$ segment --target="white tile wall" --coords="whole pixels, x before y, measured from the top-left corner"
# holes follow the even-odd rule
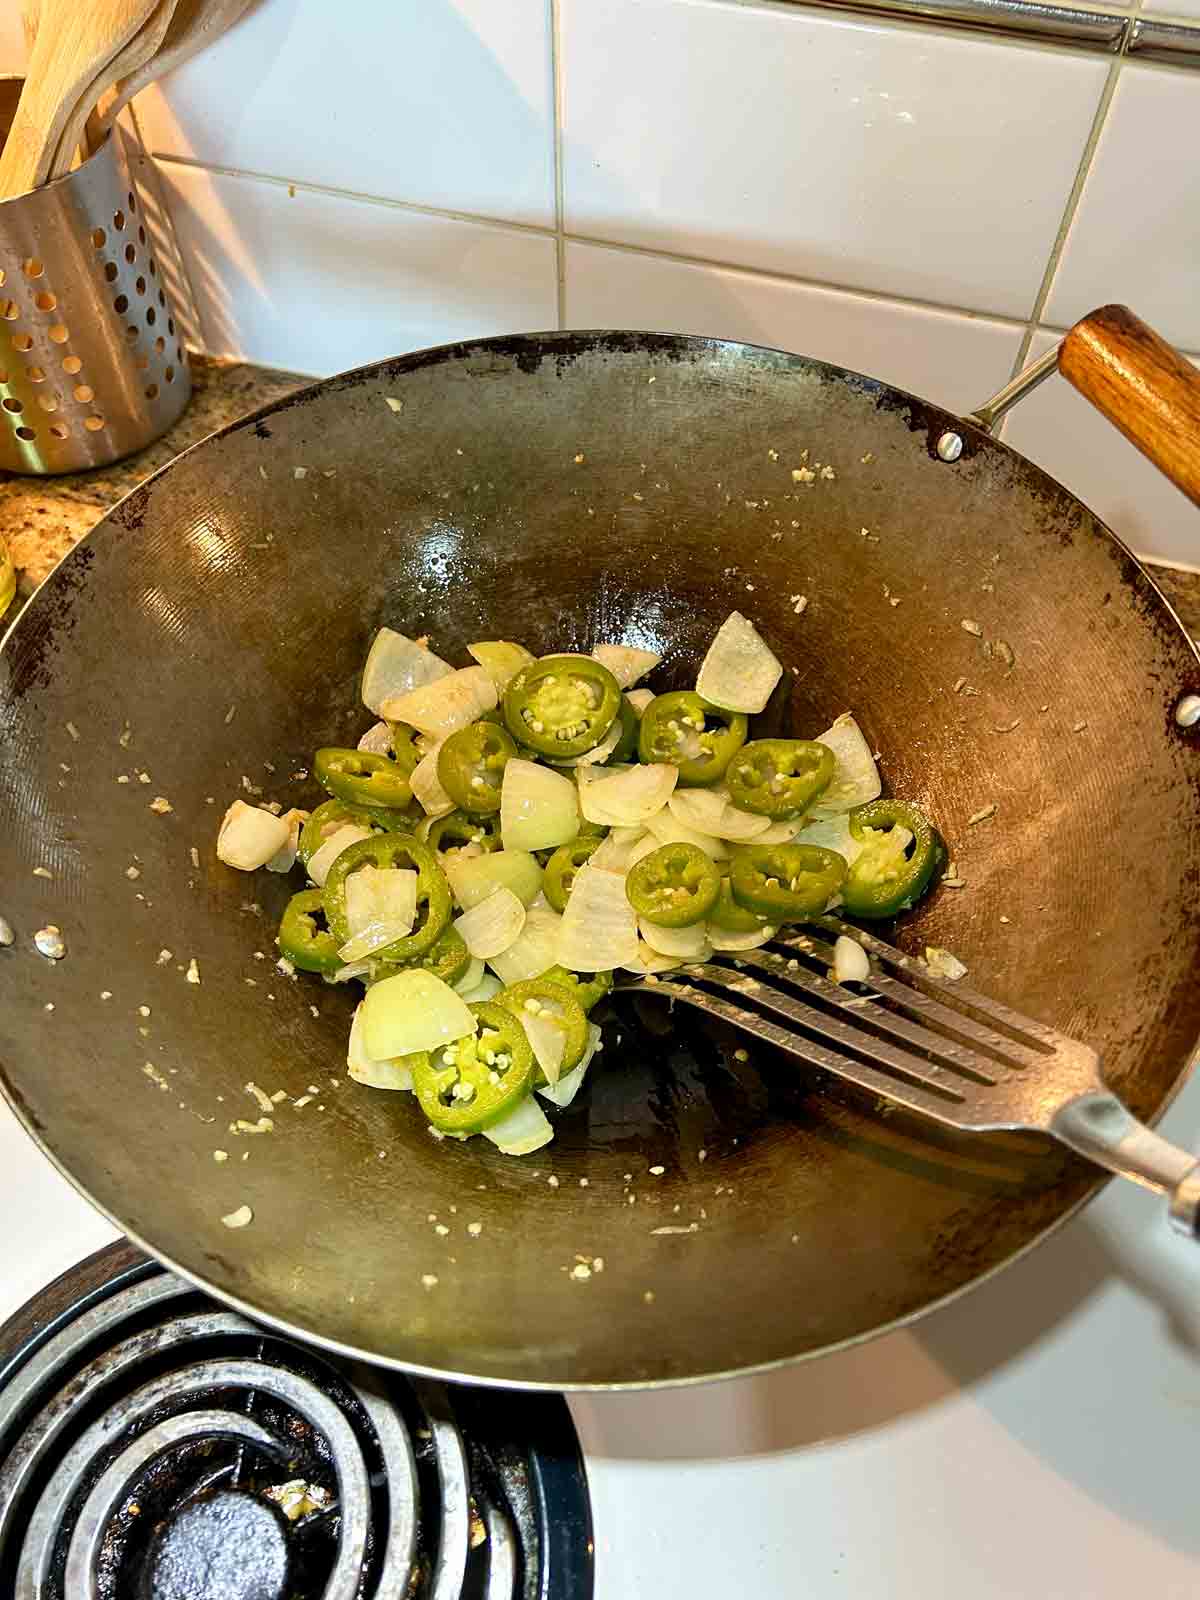
[[[1041,50],[815,11],[704,0],[562,0],[563,154],[567,231],[823,281],[1024,318],[1030,313],[1108,72],[1104,57]]]
[[[406,350],[479,335],[550,328],[556,324],[556,248],[550,235],[458,220],[301,189],[290,195],[287,185],[169,165],[164,168],[168,202],[197,299],[206,350],[307,372],[333,372]]]
[[[1007,381],[1023,337],[1023,326],[808,285],[774,277],[671,260],[652,255],[572,242],[567,245],[567,324],[578,327],[640,327],[658,331],[706,334],[785,348],[865,372],[954,409],[971,410]]]
[[[1191,350],[1200,352],[1200,72],[771,0],[420,0],[259,0],[225,39],[137,101],[141,130],[162,165],[212,351],[321,373],[431,342],[495,331],[587,323],[654,325],[773,342],[872,373],[955,408],[969,408],[1006,379],[1024,338],[1121,298]],[[1146,554],[1195,562],[1191,510],[1062,383],[1047,385],[1012,418],[1007,437],[1056,472]],[[0,0],[0,71],[21,71],[23,57],[15,0]],[[1170,0],[1169,14],[1200,20],[1200,0]]]
[[[547,0],[404,0],[360,0],[338,7],[325,0],[261,0],[224,38],[136,102],[146,142],[157,152],[391,199],[551,226],[554,215],[551,65]]]
[[[1187,349],[1200,349],[1200,72],[1128,63],[1123,68],[1089,171],[1047,306],[1047,320],[1064,327],[1105,301],[1124,300],[1164,335]]]
[[[1056,377],[1047,381],[1010,413],[1003,436],[1006,442],[1030,457],[1077,494],[1137,553],[1200,570],[1200,512],[1063,379]],[[1044,330],[1035,337],[1030,354],[1033,360],[1050,348],[1056,337]]]

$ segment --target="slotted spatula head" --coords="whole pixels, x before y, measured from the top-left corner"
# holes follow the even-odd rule
[[[82,8],[76,0],[40,0],[35,38],[24,89],[0,161],[0,199],[26,193],[47,180],[64,128],[84,93],[153,13],[159,0],[90,0]]]

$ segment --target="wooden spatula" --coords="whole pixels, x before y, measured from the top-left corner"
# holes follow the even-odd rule
[[[142,68],[155,56],[166,35],[177,5],[177,0],[158,0],[150,15],[129,41],[106,63],[97,77],[89,83],[65,122],[51,166],[49,177],[60,177],[70,170],[83,137],[85,124],[101,102],[110,104],[110,91],[122,80]]]
[[[176,0],[173,16],[159,50],[137,70],[132,72],[119,84],[116,99],[104,107],[95,126],[101,135],[108,131],[125,104],[151,82],[167,74],[212,42],[235,22],[249,6],[251,0]]]
[[[20,102],[0,159],[0,198],[25,193],[46,181],[66,123],[86,90],[153,13],[159,0],[89,0],[82,8],[76,0],[40,0],[36,37]]]

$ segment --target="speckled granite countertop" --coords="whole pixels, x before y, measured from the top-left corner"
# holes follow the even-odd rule
[[[18,594],[27,596],[69,550],[122,497],[181,452],[214,431],[312,381],[308,378],[247,365],[192,358],[193,394],[187,409],[173,428],[145,450],[103,469],[54,477],[29,477],[0,473],[0,527],[18,569]]]
[[[194,390],[190,405],[176,426],[149,448],[109,468],[50,479],[0,475],[0,529],[6,537],[18,571],[18,594],[27,595],[113,504],[176,455],[211,432],[303,386],[310,379],[244,364],[192,359]],[[1200,574],[1155,567],[1156,578],[1193,634],[1200,637]]]

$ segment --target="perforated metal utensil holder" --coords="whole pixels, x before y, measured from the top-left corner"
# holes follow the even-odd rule
[[[177,307],[184,294],[170,223],[160,205],[151,165],[134,136],[118,126],[104,145],[75,171],[31,193],[0,202],[0,468],[27,474],[55,474],[101,466],[144,447],[170,427],[185,407],[192,387]]]

